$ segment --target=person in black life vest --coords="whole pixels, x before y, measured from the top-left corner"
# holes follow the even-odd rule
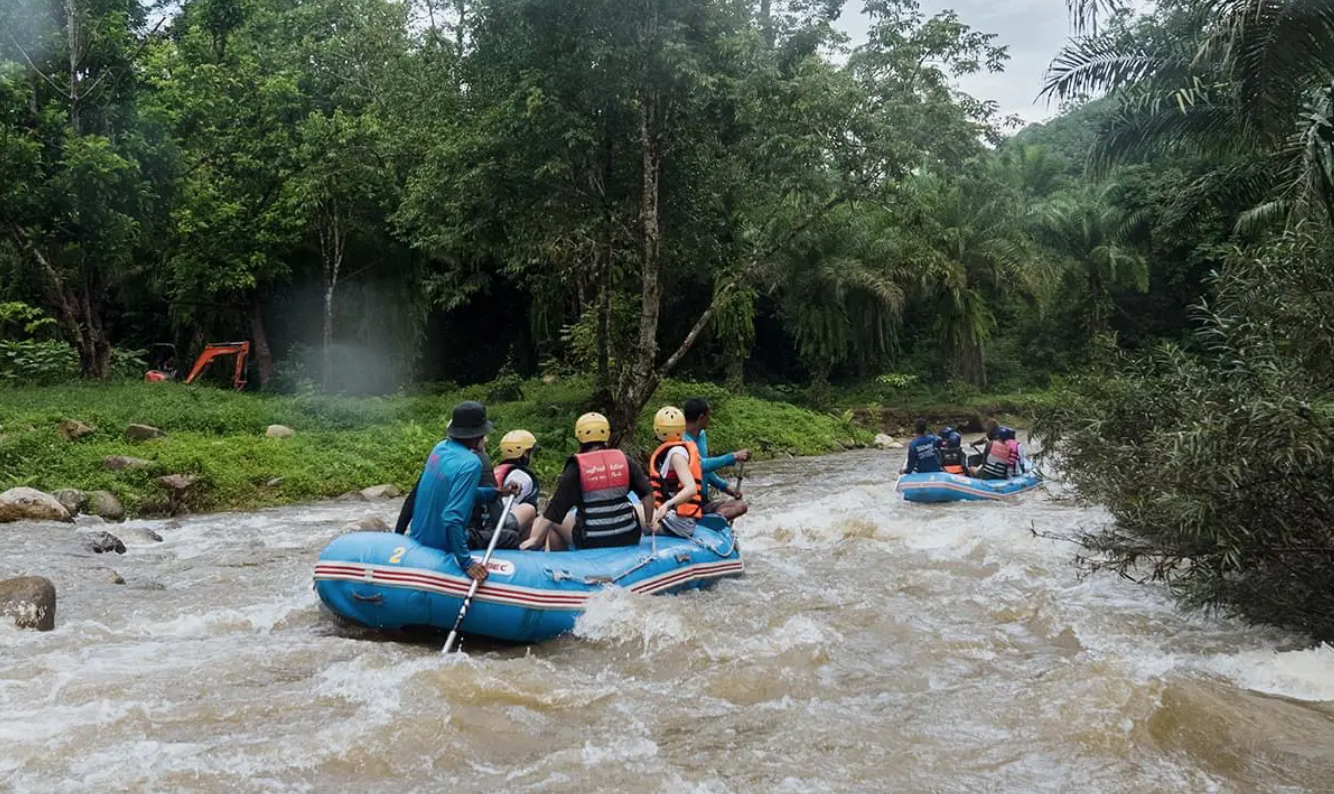
[[[666,531],[682,537],[692,536],[697,522],[704,513],[702,457],[695,442],[686,438],[687,421],[683,412],[671,405],[658,410],[654,420],[655,435],[662,443],[650,457],[649,476],[654,496],[654,511],[650,524],[652,532]]]
[[[529,536],[537,515],[540,496],[540,487],[537,475],[530,467],[531,458],[537,447],[537,440],[528,430],[512,430],[502,438],[500,444],[501,462],[492,470],[497,483],[503,486],[517,485],[519,491],[506,523],[507,529],[513,529],[523,540]]]
[[[520,548],[542,550],[585,549],[637,545],[642,537],[644,521],[642,503],[648,500],[652,492],[648,478],[642,467],[618,449],[608,447],[611,426],[604,415],[589,412],[577,419],[574,435],[580,444],[579,451],[568,460],[547,507],[534,523],[532,532]],[[641,505],[637,506],[629,498],[630,492],[640,497]]]
[[[927,423],[925,419],[919,418],[914,421],[914,428],[917,435],[908,445],[908,454],[906,463],[901,473],[905,474],[920,473],[933,473],[942,471],[939,456],[940,439],[936,436],[927,432]]]
[[[951,427],[947,426],[941,430],[940,435],[942,442],[939,452],[941,468],[944,472],[961,475],[969,475],[966,465],[966,455],[961,445],[962,441],[960,434]]]

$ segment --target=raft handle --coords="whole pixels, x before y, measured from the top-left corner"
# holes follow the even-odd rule
[[[364,596],[352,591],[351,595],[354,600],[361,602],[377,604],[382,604],[384,600],[383,595],[377,594],[370,596]]]

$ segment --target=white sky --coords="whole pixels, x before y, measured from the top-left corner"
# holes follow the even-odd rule
[[[1044,73],[1052,58],[1066,41],[1070,31],[1065,0],[920,0],[923,13],[929,16],[946,9],[954,9],[963,23],[980,32],[998,34],[998,43],[1009,47],[1010,59],[1003,73],[973,75],[961,81],[959,87],[977,98],[996,100],[1003,116],[1015,114],[1030,122],[1043,121],[1055,115],[1055,104],[1049,107],[1044,100],[1035,104],[1035,100],[1042,87]],[[864,41],[869,21],[862,15],[860,0],[849,0],[837,25],[851,36],[854,44]]]

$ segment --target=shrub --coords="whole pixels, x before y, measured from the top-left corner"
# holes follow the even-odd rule
[[[1093,567],[1108,566],[1122,574],[1167,582],[1185,606],[1234,614],[1250,620],[1308,631],[1320,639],[1334,639],[1334,324],[1328,321],[1329,296],[1334,294],[1334,261],[1327,241],[1297,232],[1260,251],[1234,251],[1222,275],[1215,280],[1215,305],[1201,309],[1197,356],[1167,344],[1138,359],[1126,357],[1104,342],[1100,369],[1070,380],[1040,414],[1037,430],[1060,455],[1061,467],[1082,498],[1108,506],[1114,524],[1088,532],[1083,539],[1095,552]]]

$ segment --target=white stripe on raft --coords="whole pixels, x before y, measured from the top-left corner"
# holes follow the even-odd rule
[[[344,563],[318,563],[315,569],[315,580],[340,580],[426,591],[460,597],[466,596],[470,586],[470,578],[444,575],[429,570]],[[478,589],[475,599],[493,603],[539,609],[582,611],[593,592],[564,592],[497,584],[487,580]],[[694,581],[735,575],[744,572],[744,564],[740,559],[709,563],[700,563],[668,571],[630,586],[631,592],[652,594]]]

